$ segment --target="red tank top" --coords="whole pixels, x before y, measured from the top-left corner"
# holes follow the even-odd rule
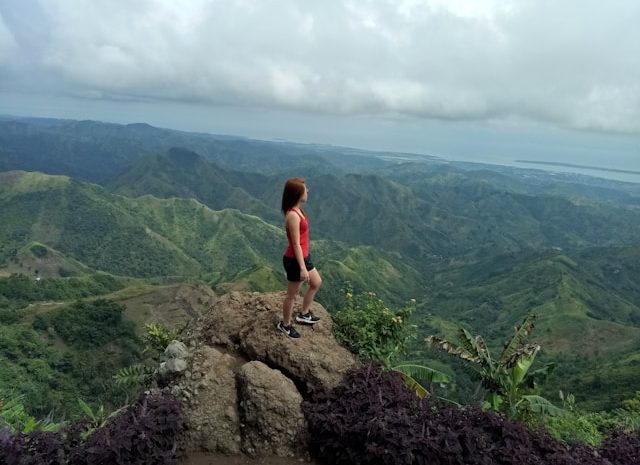
[[[300,216],[299,232],[300,234],[300,244],[303,253],[303,257],[307,257],[309,254],[309,239],[308,222],[305,216],[298,211],[293,209],[288,210],[293,211]],[[287,227],[286,231],[288,242],[288,246],[284,254],[285,256],[290,257],[295,257],[293,246],[288,228]]]

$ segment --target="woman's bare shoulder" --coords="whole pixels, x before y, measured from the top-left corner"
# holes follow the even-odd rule
[[[290,210],[286,213],[285,218],[285,223],[298,223],[300,222],[300,218],[298,214],[294,211]]]

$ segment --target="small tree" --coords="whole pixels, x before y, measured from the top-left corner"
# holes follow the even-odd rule
[[[465,328],[460,328],[458,335],[458,344],[435,336],[430,336],[425,339],[427,343],[472,364],[480,376],[482,385],[489,391],[489,399],[482,405],[487,409],[504,412],[510,418],[522,417],[528,413],[557,415],[564,412],[544,398],[538,395],[538,387],[540,382],[546,379],[555,367],[555,363],[548,363],[544,367],[534,371],[530,369],[540,349],[539,344],[526,344],[525,340],[534,327],[535,315],[530,313],[516,330],[514,336],[506,343],[502,352],[497,359],[493,358],[482,336],[473,337]]]
[[[387,367],[405,356],[410,341],[415,335],[415,327],[408,324],[408,320],[415,307],[415,299],[400,309],[390,309],[385,304],[374,292],[367,292],[354,295],[353,290],[348,286],[344,291],[344,300],[342,308],[334,316],[334,331],[337,339],[362,360],[377,360]]]
[[[451,380],[448,375],[426,366],[404,362],[409,343],[415,337],[416,327],[409,324],[409,319],[415,308],[416,301],[412,299],[401,309],[390,309],[373,291],[354,295],[352,290],[348,285],[344,292],[344,301],[342,309],[334,315],[334,332],[337,339],[362,360],[373,360],[381,363],[385,368],[400,372],[408,388],[415,391],[418,396],[423,397],[429,394],[423,385],[434,382],[447,383]]]
[[[167,347],[173,340],[177,340],[186,327],[186,323],[182,328],[169,329],[160,324],[152,323],[144,325],[147,332],[148,333],[144,336],[145,346],[144,352],[147,353],[151,352],[155,358],[156,357],[164,352]]]

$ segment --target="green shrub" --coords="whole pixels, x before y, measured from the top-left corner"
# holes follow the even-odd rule
[[[170,329],[160,324],[150,323],[144,325],[147,333],[143,338],[145,343],[145,352],[150,352],[155,356],[162,354],[172,341],[179,339],[181,333],[186,327],[186,325],[181,328]]]
[[[640,391],[636,391],[636,392],[633,398],[623,401],[623,409],[631,413],[635,413],[640,415]]]
[[[5,308],[0,308],[0,324],[7,325],[15,324],[19,321],[21,317],[17,309]]]
[[[361,359],[370,359],[378,361],[387,366],[400,359],[405,355],[409,343],[415,334],[415,326],[407,323],[416,306],[413,298],[409,303],[400,309],[391,309],[385,306],[384,302],[376,296],[374,292],[361,293],[354,296],[351,287],[344,290],[344,302],[341,309],[334,315],[334,332],[338,340]]]
[[[566,414],[558,417],[544,417],[544,427],[552,436],[567,443],[584,443],[598,447],[613,431],[631,432],[640,430],[640,392],[637,392],[634,398],[623,401],[623,407],[612,411],[592,412],[584,411],[576,407],[574,396],[570,394],[565,397],[561,395],[564,403]]]
[[[6,278],[0,278],[0,296],[8,303],[17,308],[24,306],[29,302],[35,302],[45,300],[67,300],[109,293],[120,289],[124,287],[119,279],[105,273],[95,273],[95,274],[83,277],[42,279],[38,281],[22,274],[13,274]]]
[[[92,302],[79,302],[52,317],[52,324],[56,331],[67,344],[77,348],[86,348],[97,347],[123,337],[132,340],[136,339],[133,323],[123,320],[122,315],[124,306],[112,301],[104,299],[99,299]]]
[[[30,249],[34,256],[41,258],[47,256],[48,252],[47,248],[41,245],[37,244],[34,244]]]
[[[125,389],[130,388],[136,389],[142,386],[149,386],[153,379],[154,368],[161,356],[172,341],[179,339],[181,333],[186,328],[186,324],[180,328],[169,329],[161,324],[152,323],[144,325],[147,333],[144,337],[145,348],[143,352],[149,354],[154,363],[150,366],[138,363],[121,369],[113,377],[117,385]]]
[[[571,412],[564,415],[553,417],[547,415],[544,419],[544,425],[547,431],[555,438],[569,444],[584,443],[594,446],[600,445],[604,439],[604,435],[600,430],[609,420],[609,415],[605,413],[588,412],[588,413]]]
[[[26,411],[23,402],[23,396],[9,396],[0,392],[0,429],[6,428],[13,433],[30,433],[34,431],[55,431],[61,426],[52,422],[48,417],[42,420],[37,420]]]

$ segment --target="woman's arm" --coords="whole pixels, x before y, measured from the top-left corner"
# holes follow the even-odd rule
[[[285,219],[285,225],[289,233],[294,253],[301,270],[301,277],[303,281],[308,281],[309,277],[304,261],[303,252],[300,243],[300,217],[294,212],[289,212]]]

